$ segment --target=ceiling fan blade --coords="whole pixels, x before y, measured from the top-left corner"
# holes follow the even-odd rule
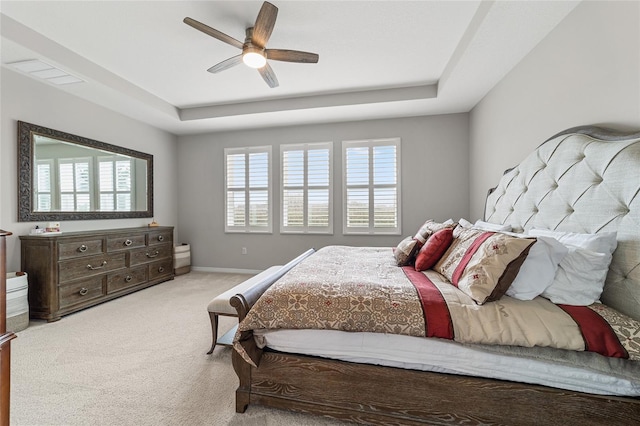
[[[319,59],[319,55],[314,53],[293,50],[275,49],[265,49],[265,53],[268,59],[276,60],[281,61],[301,63],[317,63]]]
[[[216,73],[220,72],[237,65],[242,62],[242,54],[229,58],[213,66],[206,71],[212,73]]]
[[[272,4],[265,1],[262,6],[256,19],[253,31],[252,39],[252,43],[262,48],[265,47],[271,35],[277,18],[278,8]]]
[[[262,77],[269,86],[269,87],[274,88],[279,86],[279,84],[276,76],[275,73],[268,63],[263,67],[258,69],[259,72]]]
[[[234,38],[223,33],[200,22],[186,16],[183,21],[185,24],[189,25],[198,30],[217,39],[240,49],[244,48],[243,47],[243,43]]]

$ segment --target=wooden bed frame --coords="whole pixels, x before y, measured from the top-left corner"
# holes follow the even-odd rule
[[[236,393],[236,412],[244,412],[251,403],[366,424],[395,425],[429,424],[438,425],[460,424],[565,425],[640,424],[640,398],[596,395],[536,385],[474,377],[418,371],[355,363],[258,349],[249,331],[242,334],[241,339],[250,338],[248,352],[252,359],[259,359],[258,368],[251,366],[234,350],[232,357],[233,365],[240,380]],[[586,208],[581,200],[593,183],[577,191],[578,196],[571,198],[572,191],[562,193],[563,203],[572,198],[570,207],[561,209],[551,208],[546,204],[555,203],[549,191],[530,195],[537,200],[533,207],[523,194],[540,170],[550,166],[567,182],[555,182],[553,189],[571,184],[581,167],[580,162],[593,157],[595,162],[584,169],[596,173],[594,181],[607,180],[611,172],[606,169],[621,158],[618,152],[610,152],[608,160],[599,147],[601,141],[620,142],[617,146],[632,146],[633,169],[624,171],[630,176],[637,176],[640,171],[640,133],[623,135],[609,130],[589,127],[570,129],[551,138],[519,166],[506,172],[500,184],[490,193],[485,214],[487,219],[495,223],[511,223],[515,228],[528,229],[537,224],[578,232],[618,231],[619,243],[605,289],[602,299],[611,306],[637,319],[640,315],[640,306],[629,306],[629,288],[637,301],[640,289],[640,268],[636,268],[640,251],[640,232],[637,225],[629,231],[625,218],[637,219],[640,207],[640,182],[634,182],[639,188],[634,192],[625,187],[623,192],[630,195],[628,207],[621,208],[622,213],[606,220],[588,211],[583,212],[591,218],[591,225],[584,226],[585,220],[578,214]],[[241,320],[276,278],[266,280],[244,293],[235,296],[230,300]],[[564,164],[566,171],[557,171],[558,164]],[[552,217],[542,214],[543,209],[552,212]],[[630,255],[634,258],[635,265],[628,265]],[[513,191],[520,191],[524,185],[525,190],[513,197]],[[527,162],[542,162],[532,168]],[[610,179],[618,182],[619,176]]]

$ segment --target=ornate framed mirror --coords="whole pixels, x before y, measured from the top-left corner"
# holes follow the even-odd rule
[[[18,121],[18,220],[22,222],[135,218],[153,217],[153,156],[148,154],[25,122]]]

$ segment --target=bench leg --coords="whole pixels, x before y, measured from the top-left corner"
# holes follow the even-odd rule
[[[212,345],[210,349],[207,353],[208,354],[212,354],[215,348],[217,342],[218,326],[218,316],[217,314],[213,312],[209,312],[212,331]]]

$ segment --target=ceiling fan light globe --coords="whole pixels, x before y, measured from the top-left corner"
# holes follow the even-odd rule
[[[248,66],[252,68],[256,68],[256,69],[264,67],[266,63],[266,59],[264,55],[256,52],[248,52],[243,55],[243,62]]]

